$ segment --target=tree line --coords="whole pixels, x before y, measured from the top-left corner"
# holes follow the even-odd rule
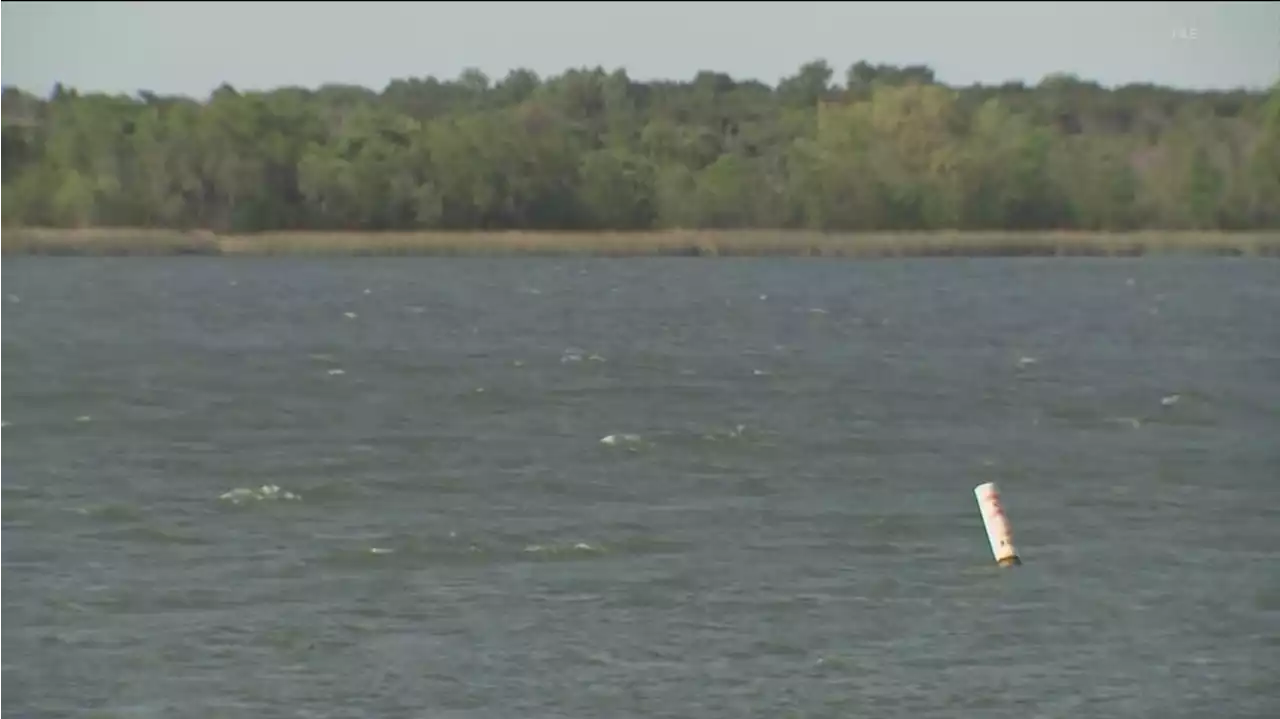
[[[773,86],[704,70],[687,82],[637,82],[623,70],[577,69],[546,79],[520,69],[495,82],[475,69],[451,80],[395,79],[381,91],[338,85],[244,93],[224,84],[203,101],[142,91],[135,96],[81,93],[58,85],[46,99],[8,86],[3,91],[3,218],[5,226],[206,228],[217,231],[318,230],[780,228],[823,230],[1036,229],[1251,229],[1280,227],[1280,84],[1270,91],[1189,92],[1146,84],[1109,89],[1071,76],[1051,76],[1036,85],[946,87],[927,66],[852,65],[839,82],[828,63],[814,60]]]

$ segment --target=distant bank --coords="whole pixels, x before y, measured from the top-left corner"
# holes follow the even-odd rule
[[[38,255],[85,256],[158,256],[181,255],[230,256],[598,256],[621,257],[666,256],[711,257],[848,257],[852,258],[1074,256],[1121,257],[1149,255],[1267,256],[1280,258],[1280,232],[1170,232],[1152,231],[1125,233],[1055,232],[966,232],[840,233],[752,230],[705,230],[629,232],[282,232],[227,236],[206,231],[135,229],[79,229],[11,228],[0,231],[0,242],[5,256]]]

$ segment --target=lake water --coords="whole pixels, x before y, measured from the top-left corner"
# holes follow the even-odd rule
[[[626,259],[10,259],[3,269],[3,708],[13,717],[1051,717],[1280,717],[1280,263],[1270,260],[1163,259],[929,260],[897,261]],[[972,489],[986,480],[998,482],[1025,565],[1005,571],[994,564]]]

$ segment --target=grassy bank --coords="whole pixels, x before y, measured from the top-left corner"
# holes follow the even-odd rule
[[[1148,232],[1126,233],[1037,232],[827,233],[796,231],[734,230],[661,231],[617,233],[562,232],[288,232],[225,236],[205,231],[181,231],[138,229],[81,229],[11,228],[0,233],[4,255],[125,256],[207,255],[216,256],[473,256],[529,255],[750,257],[787,256],[880,258],[891,257],[1137,256],[1173,254],[1280,257],[1280,232]]]

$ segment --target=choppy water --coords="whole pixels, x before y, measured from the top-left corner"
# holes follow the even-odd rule
[[[3,701],[5,716],[238,717],[1276,717],[1280,705],[1280,263],[1224,260],[1018,260],[870,262],[783,260],[184,260],[10,259],[3,267]],[[971,490],[991,479],[999,483],[1026,565],[1002,571],[994,565]]]

